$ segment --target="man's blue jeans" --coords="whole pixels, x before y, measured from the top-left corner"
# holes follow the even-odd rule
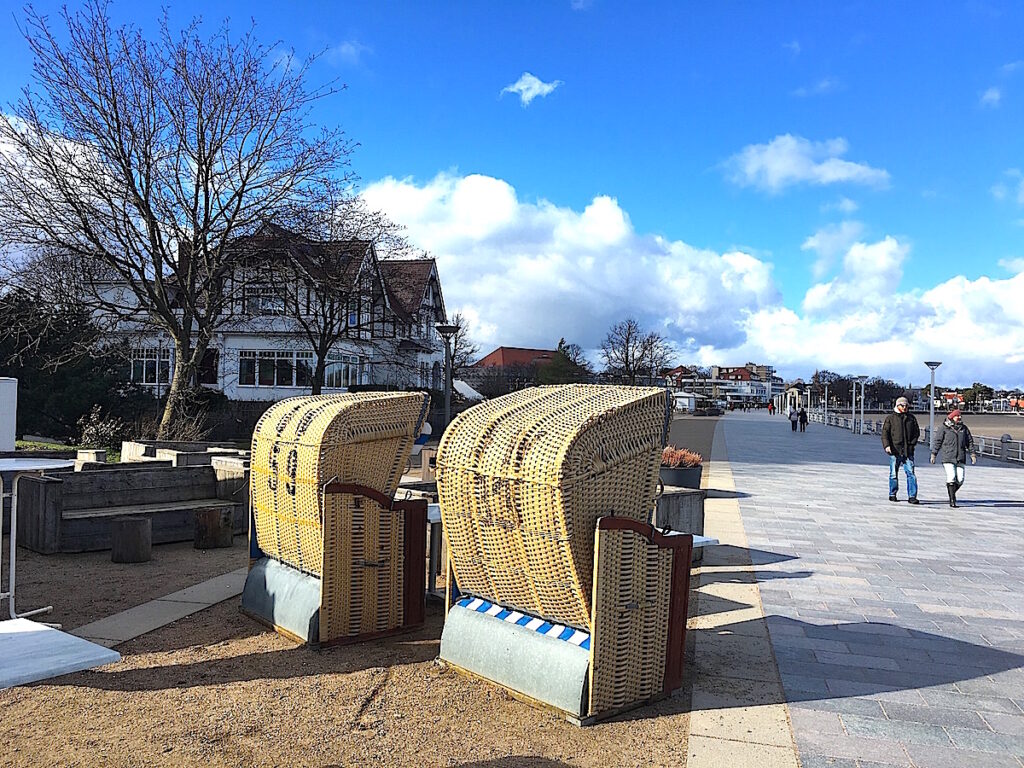
[[[898,472],[901,464],[906,475],[908,496],[912,498],[917,496],[918,488],[915,473],[914,457],[904,458],[898,458],[894,455],[890,455],[889,491],[889,495],[893,496],[897,494],[899,486],[898,477]]]

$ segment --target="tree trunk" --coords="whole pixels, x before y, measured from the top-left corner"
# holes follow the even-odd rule
[[[158,429],[157,439],[167,439],[173,424],[184,417],[190,391],[195,385],[195,375],[198,365],[207,345],[199,344],[190,349],[189,343],[175,338],[174,347],[173,374],[171,378],[167,399]]]
[[[317,395],[321,394],[324,383],[326,367],[326,356],[318,353],[316,357],[316,363],[312,383],[312,394]]]

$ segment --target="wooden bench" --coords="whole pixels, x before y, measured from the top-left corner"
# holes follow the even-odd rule
[[[243,470],[225,472],[210,466],[171,468],[137,464],[130,467],[66,473],[23,478],[19,491],[18,544],[41,554],[106,550],[111,548],[111,520],[124,515],[145,516],[152,519],[152,540],[154,544],[194,540],[196,511],[231,508],[235,533],[245,533],[247,525],[247,473]]]

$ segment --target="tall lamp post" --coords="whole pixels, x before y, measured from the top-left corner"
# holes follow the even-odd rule
[[[930,446],[934,432],[934,410],[935,398],[934,394],[935,384],[935,370],[942,364],[941,361],[925,361],[925,365],[929,368],[931,373],[930,386],[930,414],[928,440]]]
[[[851,377],[851,432],[856,432],[856,421],[857,411],[856,407],[857,391],[857,381],[856,377]]]
[[[865,383],[868,378],[865,374],[857,377],[857,381],[860,383],[861,389],[860,414],[860,425],[859,434],[864,435],[864,430],[865,402],[866,398],[865,391]]]
[[[452,360],[451,339],[458,330],[458,326],[450,324],[439,324],[435,325],[436,330],[442,337],[445,347],[445,370],[444,393],[444,428],[446,429],[450,422],[451,412],[451,395],[452,383],[451,368]]]
[[[828,423],[828,389],[829,385],[826,383],[824,387],[825,392],[824,397],[823,418],[823,422],[826,426]]]

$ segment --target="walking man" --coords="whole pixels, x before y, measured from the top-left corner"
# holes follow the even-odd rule
[[[909,504],[918,504],[917,494],[918,486],[915,474],[914,455],[916,445],[920,437],[920,429],[915,416],[909,412],[909,403],[906,397],[899,397],[896,402],[894,413],[887,415],[882,428],[882,443],[890,461],[889,484],[889,500],[896,503],[899,484],[898,479],[898,469],[902,466],[906,475],[908,498]]]
[[[957,507],[956,493],[964,482],[966,459],[969,454],[972,464],[976,463],[977,453],[971,432],[963,422],[960,409],[952,410],[937,431],[932,441],[930,461],[934,465],[937,455],[940,456],[946,475],[946,483],[950,507]]]
[[[801,406],[798,412],[798,417],[800,432],[805,432],[808,421],[808,416],[807,412],[803,406]]]

